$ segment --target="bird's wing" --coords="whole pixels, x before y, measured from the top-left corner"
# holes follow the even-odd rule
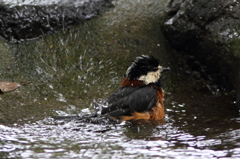
[[[145,86],[140,86],[136,87],[121,87],[106,100],[108,107],[102,109],[101,115],[102,114],[104,114],[112,116],[117,118],[123,115],[131,115],[134,111],[139,112],[147,111],[151,109],[155,104],[157,99],[156,97],[157,95],[156,91],[153,87]]]

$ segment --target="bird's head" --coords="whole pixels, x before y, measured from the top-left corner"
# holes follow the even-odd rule
[[[167,68],[163,68],[159,63],[159,60],[154,58],[153,56],[143,55],[140,56],[135,58],[131,65],[127,70],[125,76],[127,78],[130,80],[137,80],[142,81],[147,85],[151,83],[157,83],[162,75],[160,74],[171,69]]]

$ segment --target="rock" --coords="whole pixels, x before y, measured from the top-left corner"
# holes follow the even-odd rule
[[[216,90],[220,90],[228,93],[236,91],[237,93],[237,101],[240,106],[240,79],[239,75],[240,69],[240,16],[240,3],[236,0],[203,0],[199,1],[195,0],[172,0],[169,4],[169,9],[167,13],[167,17],[162,27],[163,31],[171,46],[175,49],[177,53],[183,56],[192,69],[192,71],[196,71],[200,72],[201,77],[208,81],[212,81],[209,88],[212,89],[211,85],[217,84]],[[196,62],[199,63],[196,67]]]
[[[17,42],[28,39],[33,39],[46,34],[50,34],[68,27],[90,19],[96,17],[108,8],[112,7],[111,1],[107,0],[91,0],[85,1],[75,0],[70,2],[63,0],[59,0],[57,3],[39,4],[32,3],[28,4],[22,2],[22,4],[20,3],[12,5],[4,3],[0,3],[0,36],[12,42]]]

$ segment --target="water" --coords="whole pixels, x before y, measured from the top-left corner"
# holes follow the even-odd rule
[[[202,83],[189,79],[176,64],[178,57],[172,56],[172,51],[163,37],[159,25],[163,19],[166,8],[166,1],[132,0],[119,0],[113,2],[115,7],[108,11],[101,17],[60,32],[54,35],[45,36],[37,40],[15,44],[9,44],[1,39],[0,46],[0,52],[2,61],[0,65],[0,75],[1,81],[33,81],[31,84],[0,96],[0,158],[7,158],[178,158],[240,158],[240,131],[239,127],[240,119],[237,112],[234,108],[234,101],[225,96],[207,89],[201,89]],[[163,66],[171,66],[171,71],[164,74],[163,81],[163,87],[166,93],[166,116],[165,123],[131,123],[127,122],[119,124],[98,124],[82,123],[77,121],[53,120],[51,116],[66,116],[86,114],[94,111],[93,101],[101,101],[107,98],[118,86],[127,68],[134,57],[143,54],[151,54],[160,59]]]
[[[167,116],[165,124],[156,126],[147,124],[133,125],[129,123],[125,123],[120,125],[99,125],[71,122],[56,122],[49,118],[30,124],[18,125],[14,125],[13,127],[1,126],[1,151],[2,157],[6,157],[39,158],[75,158],[132,158],[165,158],[163,157],[172,158],[220,158],[228,156],[238,158],[239,156],[239,143],[235,143],[239,140],[239,130],[228,130],[227,132],[215,133],[213,135],[210,129],[217,129],[217,127],[208,127],[204,131],[209,133],[198,134],[194,134],[196,130],[190,130],[192,127],[187,124],[184,126],[176,124],[171,118]],[[203,132],[200,128],[197,133]],[[188,131],[182,130],[184,129],[188,129]]]

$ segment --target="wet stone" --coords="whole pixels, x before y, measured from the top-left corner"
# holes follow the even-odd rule
[[[237,96],[240,96],[238,84],[240,81],[238,77],[239,67],[240,60],[239,49],[239,31],[240,21],[238,17],[240,16],[240,8],[239,1],[226,0],[212,1],[205,0],[201,1],[183,0],[174,0],[169,2],[169,8],[166,19],[162,27],[165,35],[171,45],[181,57],[185,59],[191,70],[190,73],[194,76],[194,72],[198,71],[203,80],[208,80],[204,83],[208,83],[210,78],[213,84],[217,84],[219,90],[227,92],[237,92]],[[197,61],[204,70],[195,67],[196,65],[195,61]],[[205,77],[206,74],[210,75],[209,79]],[[232,97],[236,100],[236,96]],[[211,90],[211,84],[209,86]]]
[[[20,4],[16,4],[12,5],[7,3],[0,3],[0,35],[7,40],[13,42],[17,42],[22,41],[28,39],[33,39],[43,35],[55,33],[56,31],[65,29],[71,26],[85,21],[96,17],[112,6],[111,2],[108,0],[94,0],[84,1],[76,0],[71,2],[67,2],[63,0],[56,3],[42,4],[32,4],[34,3],[26,4],[27,3]]]

